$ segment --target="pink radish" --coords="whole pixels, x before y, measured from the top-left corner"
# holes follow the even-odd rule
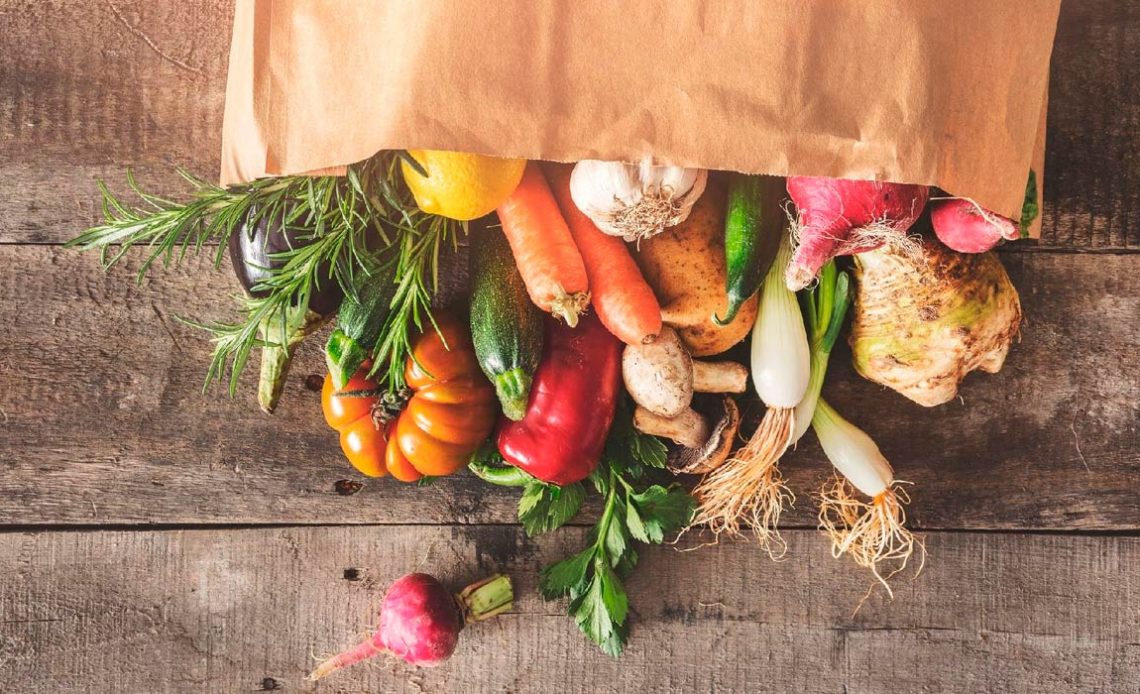
[[[411,573],[400,578],[391,585],[380,606],[380,625],[371,636],[355,646],[325,660],[307,678],[317,680],[334,672],[382,653],[391,654],[415,666],[428,667],[438,665],[449,658],[456,648],[460,631],[467,623],[489,618],[511,609],[513,605],[513,593],[510,578],[504,575],[496,575],[471,585],[457,595],[451,595],[438,580],[427,574]]]
[[[785,272],[785,281],[790,290],[797,291],[809,285],[824,265],[833,257],[873,250],[890,241],[905,243],[907,232],[923,212],[929,196],[928,186],[818,177],[788,177],[787,190],[798,211],[797,237],[798,245]]]
[[[964,253],[981,253],[990,250],[1002,239],[1014,240],[1020,237],[1020,227],[1011,219],[986,210],[972,201],[959,198],[935,200],[931,206],[931,222],[936,235],[945,245],[953,250]]]

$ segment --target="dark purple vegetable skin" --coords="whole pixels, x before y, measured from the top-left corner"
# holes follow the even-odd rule
[[[343,293],[338,283],[323,267],[319,277],[319,284],[311,293],[302,328],[294,335],[282,335],[277,323],[272,320],[262,326],[262,337],[276,344],[262,348],[261,365],[257,394],[260,408],[267,413],[272,414],[281,398],[291,363],[293,350],[296,345],[335,314],[343,300]],[[276,219],[263,216],[251,224],[249,219],[229,237],[228,248],[233,271],[245,291],[253,297],[265,296],[265,292],[257,291],[253,288],[268,278],[273,270],[282,264],[271,257],[306,244],[305,231],[294,229],[283,229]]]
[[[270,256],[294,249],[305,244],[303,237],[306,232],[295,229],[283,230],[276,221],[264,216],[251,225],[248,220],[234,233],[230,236],[228,245],[231,262],[235,275],[246,292],[255,298],[265,294],[254,291],[253,287],[268,278],[271,270],[280,266],[280,261],[272,260]],[[343,293],[338,283],[326,272],[321,272],[319,285],[310,296],[309,309],[323,317],[331,315],[337,310],[343,298]]]

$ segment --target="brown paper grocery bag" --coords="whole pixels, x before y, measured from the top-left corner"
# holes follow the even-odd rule
[[[1020,215],[1028,170],[1042,159],[1048,71],[1060,0],[688,0],[620,2],[592,0],[239,0],[236,11],[223,137],[222,183],[341,167],[388,148],[431,148],[564,161],[585,159],[644,160],[754,173],[813,175],[931,184],[1015,218]]]

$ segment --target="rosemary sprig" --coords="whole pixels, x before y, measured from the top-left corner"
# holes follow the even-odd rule
[[[390,312],[373,351],[372,377],[386,367],[387,373],[383,380],[391,390],[404,387],[404,367],[407,355],[411,353],[411,344],[415,334],[424,330],[427,324],[438,331],[438,326],[431,312],[431,300],[438,290],[440,255],[441,249],[457,250],[460,230],[466,234],[466,224],[434,215],[418,212],[411,217],[410,224],[398,226],[399,236],[398,251],[394,257],[397,288],[390,306]]]
[[[98,184],[101,193],[104,223],[89,229],[67,243],[65,247],[86,250],[99,249],[102,266],[107,270],[119,262],[131,248],[137,245],[147,246],[151,251],[140,267],[136,280],[141,282],[154,263],[161,258],[166,268],[175,260],[180,260],[190,251],[197,255],[206,245],[218,243],[213,264],[220,266],[230,234],[248,219],[254,224],[265,216],[281,218],[283,207],[298,194],[299,181],[293,178],[261,179],[245,186],[228,189],[209,183],[180,168],[177,173],[194,187],[189,202],[179,203],[145,192],[139,185],[132,171],[127,171],[127,185],[145,205],[140,207],[129,206],[114,195],[101,180]],[[323,176],[319,184],[327,188],[335,178]]]
[[[232,323],[180,320],[210,332],[214,347],[205,387],[229,373],[228,388],[231,396],[255,346],[285,346],[284,342],[304,325],[309,298],[327,282],[336,281],[348,295],[355,291],[357,272],[374,273],[378,264],[395,263],[397,287],[390,312],[374,351],[374,370],[387,369],[386,383],[390,389],[402,386],[403,366],[415,332],[436,323],[431,314],[431,300],[437,290],[440,252],[449,242],[454,250],[462,224],[420,211],[403,182],[400,166],[402,152],[387,151],[348,167],[345,176],[291,176],[264,179],[225,189],[178,170],[193,188],[187,202],[177,202],[144,192],[129,171],[126,180],[143,205],[132,206],[119,199],[100,181],[105,222],[84,232],[66,245],[83,250],[99,249],[105,270],[117,264],[133,246],[150,249],[137,275],[140,282],[159,258],[165,268],[216,243],[213,266],[220,267],[230,236],[244,225],[254,226],[264,218],[298,241],[290,250],[272,256],[274,265],[267,278],[252,289],[254,296],[240,297],[241,320]],[[266,335],[277,335],[282,342],[267,342]]]

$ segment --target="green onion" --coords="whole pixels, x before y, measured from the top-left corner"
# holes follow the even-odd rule
[[[693,491],[702,504],[693,523],[706,525],[715,533],[739,534],[741,526],[749,526],[764,549],[774,558],[782,555],[787,548],[778,531],[778,523],[783,507],[794,502],[794,497],[784,484],[776,466],[780,458],[794,440],[796,407],[808,392],[811,361],[804,321],[794,293],[787,289],[783,276],[791,256],[791,239],[785,236],[761,288],[759,316],[752,333],[752,378],[758,393],[769,409],[746,445],[721,466],[707,474]]]

